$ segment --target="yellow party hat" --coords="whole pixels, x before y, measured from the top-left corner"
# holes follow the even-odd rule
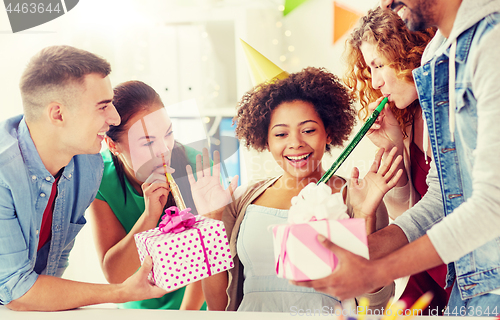
[[[247,58],[248,65],[252,80],[254,86],[261,84],[273,82],[279,79],[284,79],[290,76],[288,72],[284,71],[240,38],[240,40]]]

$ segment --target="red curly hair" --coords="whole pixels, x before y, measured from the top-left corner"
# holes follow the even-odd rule
[[[381,91],[373,88],[370,68],[365,61],[360,48],[363,42],[375,45],[379,53],[389,62],[386,66],[394,69],[398,78],[413,83],[412,70],[420,66],[421,57],[425,48],[436,32],[434,27],[421,32],[413,32],[408,29],[403,21],[395,12],[378,7],[370,11],[361,19],[358,26],[346,41],[346,48],[344,55],[348,68],[343,80],[350,89],[355,100],[359,100],[362,107],[358,113],[360,119],[364,120],[369,116],[368,105],[381,96]],[[406,108],[398,109],[392,102],[388,105],[398,121],[404,136],[406,137],[405,128],[413,122],[414,115],[420,106],[417,99]]]

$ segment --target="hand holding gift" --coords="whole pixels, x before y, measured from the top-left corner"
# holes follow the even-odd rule
[[[225,229],[222,222],[215,220],[192,215],[189,208],[179,211],[177,207],[171,207],[166,210],[159,227],[134,235],[141,263],[147,255],[153,258],[153,268],[149,277],[157,286],[169,291],[175,290],[188,284],[229,269],[233,267],[233,262]]]
[[[276,270],[278,277],[299,281],[310,280],[322,278],[332,273],[338,262],[336,256],[317,241],[317,235],[321,234],[340,246],[356,254],[368,259],[368,251],[364,219],[348,219],[347,210],[341,193],[332,194],[330,187],[323,183],[316,185],[312,182],[302,190],[297,197],[292,199],[292,206],[289,212],[289,224],[276,226],[273,229]]]
[[[383,286],[390,283],[383,283],[383,268],[377,268],[374,270],[380,270],[380,273],[374,275],[370,266],[377,263],[378,260],[370,260],[348,251],[319,234],[317,241],[327,250],[336,256],[341,262],[336,270],[327,274],[323,277],[318,279],[290,281],[294,285],[314,288],[315,290],[337,297],[341,300],[364,294],[367,290],[355,291],[358,288],[364,288],[369,281],[371,290],[380,287],[378,284],[371,285],[371,282],[382,282]],[[352,274],[360,275],[353,277]],[[360,219],[349,219],[352,220],[362,220]]]
[[[125,296],[129,297],[129,301],[135,301],[145,299],[158,298],[162,296],[166,293],[164,289],[154,285],[148,280],[148,275],[152,269],[152,260],[150,256],[146,256],[142,262],[142,264],[139,270],[120,284],[125,294]]]

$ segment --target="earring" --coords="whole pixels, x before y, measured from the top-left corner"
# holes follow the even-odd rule
[[[118,156],[120,153],[117,151],[115,151],[114,154],[116,156]]]

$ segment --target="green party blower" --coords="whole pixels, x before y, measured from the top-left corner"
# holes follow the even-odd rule
[[[337,159],[321,178],[317,184],[324,182],[326,183],[334,174],[350,154],[367,132],[369,130],[388,101],[388,97],[385,97],[378,106],[368,118],[362,127],[359,131],[355,136],[351,142],[344,150]]]

